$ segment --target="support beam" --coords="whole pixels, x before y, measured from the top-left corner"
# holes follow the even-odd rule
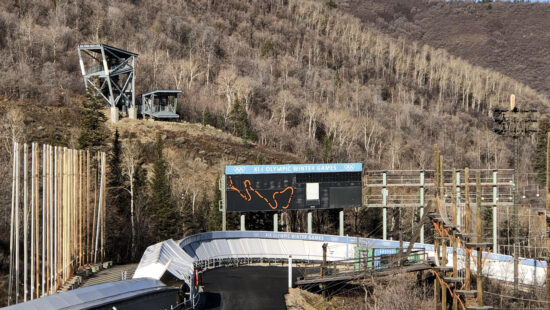
[[[312,212],[307,212],[307,232],[308,234],[312,234]]]
[[[339,212],[339,236],[344,236],[344,211],[342,210],[340,211]]]
[[[289,289],[292,288],[293,285],[292,280],[292,257],[293,256],[289,255],[288,260],[288,287]]]
[[[221,192],[221,196],[222,200],[221,199],[222,207],[221,205],[222,211],[222,231],[226,231],[227,227],[227,220],[226,191],[226,178],[224,174],[220,179],[220,185],[219,187]]]
[[[115,106],[110,108],[110,118],[112,123],[117,123],[119,119],[119,111],[117,107]]]
[[[241,231],[245,231],[246,230],[245,225],[245,214],[241,214],[240,217],[240,229]]]
[[[273,230],[274,232],[278,232],[278,213],[275,212],[273,215]]]

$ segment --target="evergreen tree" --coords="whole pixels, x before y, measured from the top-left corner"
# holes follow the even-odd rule
[[[202,118],[202,125],[204,126],[208,125],[212,125],[212,117],[210,112],[208,106],[206,106],[203,111]]]
[[[193,213],[192,206],[192,202],[191,195],[185,194],[183,194],[182,209],[183,231],[183,233],[184,237],[192,235],[197,232],[197,225],[196,225]]]
[[[142,216],[137,215],[149,205],[150,197],[147,190],[148,183],[147,180],[147,170],[143,169],[144,159],[143,154],[139,159],[139,160],[134,172],[134,196],[136,215],[136,236],[140,236],[136,240],[136,253],[133,253],[134,257],[132,258],[139,258],[140,254],[146,249],[146,247],[155,242],[157,237],[152,235],[153,231],[149,227],[154,225],[154,223],[150,217]]]
[[[545,186],[546,182],[546,163],[547,141],[547,133],[550,132],[550,119],[544,118],[539,121],[539,129],[537,133],[537,142],[535,150],[534,168],[536,172],[536,182],[541,186]]]
[[[154,148],[156,157],[153,167],[153,176],[151,184],[151,198],[150,211],[155,223],[157,240],[165,240],[170,238],[177,237],[178,227],[178,214],[174,207],[171,195],[171,190],[167,174],[167,165],[163,155],[163,140],[160,133],[158,132]]]
[[[78,145],[80,149],[95,148],[103,146],[108,136],[107,130],[104,123],[108,119],[101,110],[104,106],[102,97],[93,95],[89,89],[86,92],[86,96],[82,103],[81,117],[80,134],[78,140]]]
[[[230,126],[230,130],[232,134],[240,137],[246,140],[250,140],[254,141],[257,140],[257,135],[253,129],[248,119],[248,116],[246,112],[239,99],[237,98],[235,101],[229,114]]]
[[[195,211],[195,215],[194,215],[196,226],[196,232],[202,232],[207,231],[209,218],[208,220],[208,214],[210,207],[211,203],[208,198],[206,192],[203,192],[202,195],[201,200],[198,206]]]
[[[327,135],[325,135],[323,139],[322,152],[322,159],[324,163],[328,163],[332,162],[333,158],[332,157],[332,142],[331,138]]]
[[[220,176],[218,175],[215,183],[214,192],[214,196],[213,200],[211,204],[208,220],[208,231],[220,231],[222,228],[222,212],[219,211],[219,206],[221,202],[221,191],[219,186]]]
[[[130,258],[130,253],[131,237],[128,225],[119,225],[130,218],[129,201],[129,195],[125,188],[125,179],[122,172],[121,163],[121,144],[118,130],[116,130],[111,149],[109,153],[108,166],[107,191],[107,203],[109,207],[106,212],[108,212],[106,217],[107,221],[107,240],[106,249],[112,259],[117,263],[127,262]]]

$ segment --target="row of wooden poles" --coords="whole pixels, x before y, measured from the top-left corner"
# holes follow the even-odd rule
[[[8,291],[8,305],[55,293],[80,267],[104,260],[105,220],[105,153],[71,149],[49,145],[21,144],[14,142],[12,159],[13,165],[10,240],[10,267]]]
[[[479,170],[475,174],[476,205],[474,214],[476,221],[476,229],[475,238],[472,238],[471,229],[471,207],[469,198],[465,200],[465,219],[463,232],[458,231],[456,199],[452,199],[451,223],[447,223],[443,220],[433,220],[434,230],[434,245],[436,258],[441,258],[442,273],[446,274],[445,267],[447,263],[447,244],[451,245],[453,255],[452,270],[450,276],[440,277],[439,273],[435,270],[434,289],[434,309],[447,309],[447,290],[452,298],[452,310],[465,309],[472,306],[483,307],[483,279],[482,270],[484,262],[482,250],[491,245],[483,242],[481,210],[482,206],[481,195],[481,178]],[[442,217],[446,217],[445,204],[439,204],[444,199],[444,179],[441,173],[443,169],[443,157],[434,145],[434,167],[435,172],[434,181],[436,185],[435,198],[435,212]],[[460,246],[465,253],[465,268],[464,279],[461,279],[458,273],[458,263],[457,250]],[[477,268],[476,277],[476,291],[471,291],[471,260],[474,249],[476,253],[475,264]],[[470,198],[470,173],[467,167],[465,171],[465,196]],[[453,184],[456,184],[456,172],[453,168]],[[456,187],[453,186],[452,198],[457,196]],[[458,291],[463,288],[463,299]],[[462,286],[458,287],[461,282]]]

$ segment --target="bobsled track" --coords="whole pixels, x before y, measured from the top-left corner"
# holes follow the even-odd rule
[[[171,239],[149,246],[144,253],[132,279],[86,287],[38,299],[6,308],[7,309],[172,309],[190,309],[199,306],[198,291],[193,283],[199,279],[195,269],[203,271],[227,265],[240,266],[253,263],[280,262],[287,262],[290,255],[293,262],[321,262],[323,257],[322,244],[327,243],[326,261],[339,261],[354,257],[355,248],[399,248],[399,241],[314,234],[256,231],[203,232],[177,241]],[[483,274],[489,278],[513,282],[513,260],[511,256],[483,252]],[[545,270],[547,263],[530,259],[521,258],[519,264],[519,275],[520,285],[544,285],[546,277]],[[185,282],[191,289],[186,302],[177,305],[178,293],[176,288],[169,287],[159,281],[162,279],[173,278]],[[434,258],[434,246],[429,244],[415,244],[414,249],[423,249],[429,257]],[[464,269],[464,252],[458,248],[458,269]],[[447,248],[448,266],[452,266],[452,248]],[[472,264],[476,256],[475,250],[472,254]],[[404,242],[405,249],[409,243]]]

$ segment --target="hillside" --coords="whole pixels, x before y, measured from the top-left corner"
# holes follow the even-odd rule
[[[159,131],[164,138],[175,202],[192,188],[194,200],[206,193],[211,198],[215,172],[225,163],[252,163],[263,157],[271,163],[361,161],[369,169],[429,169],[432,165],[432,144],[437,143],[449,166],[479,168],[507,168],[510,164],[510,140],[496,136],[492,129],[491,107],[507,106],[510,93],[516,93],[518,102],[546,110],[549,106],[547,97],[510,76],[472,64],[441,49],[385,33],[341,11],[346,3],[301,0],[256,2],[228,1],[155,1],[151,0],[110,2],[25,0],[0,2],[0,96],[3,102],[4,142],[9,141],[11,124],[6,115],[7,107],[19,106],[25,125],[23,140],[74,146],[80,120],[80,105],[84,92],[76,51],[77,43],[102,42],[138,53],[136,89],[138,93],[158,88],[179,88],[183,89],[178,110],[184,123],[173,124],[121,121],[119,125],[123,140],[131,137],[145,141],[145,149],[152,154],[152,140]],[[373,5],[372,14],[383,14],[390,7],[399,14],[399,1],[385,3],[369,1],[362,6],[354,2],[346,2],[360,16]],[[524,139],[521,152],[522,170],[530,170],[534,139]],[[9,186],[2,186],[2,213],[8,212]],[[9,142],[2,152],[3,173],[8,174]],[[429,2],[411,2],[431,8],[439,5]],[[476,6],[474,11],[485,14],[486,7]],[[229,134],[247,137],[246,144]],[[150,171],[152,162],[150,155],[145,165]],[[238,106],[240,122],[234,117]],[[210,123],[204,128],[193,123]],[[358,234],[369,234],[356,227]],[[375,23],[381,18],[373,15]]]
[[[361,161],[369,169],[429,169],[432,165],[432,144],[437,143],[449,166],[479,168],[507,168],[510,164],[509,140],[498,136],[492,131],[491,108],[507,105],[510,93],[515,93],[520,104],[526,103],[545,111],[550,103],[545,95],[511,76],[475,65],[444,50],[396,36],[396,31],[380,30],[369,24],[369,10],[381,16],[412,12],[418,17],[420,13],[397,1],[364,3],[298,0],[253,2],[229,1],[141,1],[25,0],[0,2],[0,98],[3,102],[0,111],[3,121],[2,173],[9,175],[9,140],[14,128],[24,123],[20,140],[43,142],[74,146],[79,132],[80,106],[84,92],[76,49],[78,43],[105,43],[138,53],[136,90],[140,93],[159,88],[179,88],[183,90],[178,107],[183,123],[153,123],[123,120],[118,125],[123,141],[131,137],[142,141],[147,154],[154,154],[152,142],[158,131],[164,139],[174,201],[180,201],[182,193],[192,193],[195,201],[204,194],[211,198],[215,175],[224,163]],[[524,139],[521,152],[522,169],[530,170],[534,139]],[[8,180],[3,179],[1,212],[5,215],[10,201]],[[456,4],[457,8],[473,8],[475,14],[486,14],[487,7]],[[346,5],[360,16],[364,15],[366,23],[341,11]],[[12,120],[5,112],[18,106],[23,116]],[[412,2],[425,8],[446,7],[444,3]],[[144,168],[151,170],[153,156],[149,155]],[[354,227],[357,234],[368,235],[367,229]],[[0,229],[3,236],[7,230],[5,221]],[[379,23],[381,17],[373,14],[374,22]]]
[[[323,160],[346,161],[363,161],[371,168],[403,169],[428,167],[432,143],[438,143],[444,154],[455,166],[490,167],[507,165],[506,144],[492,133],[489,111],[493,106],[506,105],[511,91],[518,96],[518,102],[526,102],[545,108],[549,100],[529,87],[505,75],[470,64],[442,50],[392,38],[333,8],[330,3],[297,0],[284,3],[273,1],[259,3],[195,1],[138,1],[101,2],[28,0],[2,2],[0,18],[4,34],[0,46],[2,80],[0,94],[9,99],[49,106],[76,106],[75,94],[83,93],[75,46],[83,42],[103,42],[139,53],[137,91],[142,92],[157,88],[182,88],[184,92],[180,112],[186,121],[200,121],[204,109],[208,107],[218,128],[229,129],[227,117],[237,99],[242,102],[260,144],[297,154],[310,162]],[[526,157],[530,158],[531,146],[526,146]]]
[[[515,3],[508,1],[483,4],[458,1],[449,2],[414,0],[406,1],[384,0],[348,1],[335,1],[341,9],[351,14],[393,36],[402,36],[437,48],[441,48],[473,64],[494,70],[517,80],[548,96],[550,95],[550,35],[547,30],[550,26],[550,5],[546,3]]]
[[[494,134],[491,108],[507,106],[510,94],[514,92],[521,107],[537,107],[544,115],[550,111],[548,69],[547,4],[475,4],[438,1],[360,0],[325,1],[303,0],[278,1],[146,0],[95,1],[75,0],[8,0],[0,2],[0,112],[1,124],[0,174],[11,175],[10,149],[12,136],[23,142],[36,142],[75,147],[80,132],[84,89],[77,56],[78,43],[104,43],[137,53],[136,93],[142,93],[156,89],[182,89],[178,110],[182,120],[170,123],[123,119],[116,125],[107,123],[108,138],[100,148],[109,152],[116,129],[120,134],[123,145],[139,140],[143,158],[141,192],[136,204],[140,249],[158,240],[159,225],[151,215],[152,177],[155,160],[164,157],[166,164],[168,197],[160,202],[179,225],[163,225],[174,229],[174,238],[208,229],[207,220],[217,214],[215,180],[225,164],[361,161],[367,169],[432,169],[433,144],[437,144],[448,168],[509,168],[511,164],[510,140]],[[0,275],[5,267],[2,255],[9,237],[10,177],[0,178]],[[346,231],[354,235],[373,236],[377,222],[371,208],[350,209]],[[107,206],[124,209],[116,219],[112,208],[107,229],[123,229],[128,204],[117,203],[115,192],[125,192],[128,183],[107,188]],[[521,141],[521,171],[532,171],[535,138]],[[315,231],[334,233],[334,211],[314,214]],[[283,220],[294,231],[304,230],[305,212],[287,212]],[[269,216],[252,214],[246,225],[257,225],[252,229],[270,229]],[[192,216],[188,211],[188,199],[192,199]],[[113,252],[126,250],[109,245]],[[124,236],[111,234],[124,242]]]

